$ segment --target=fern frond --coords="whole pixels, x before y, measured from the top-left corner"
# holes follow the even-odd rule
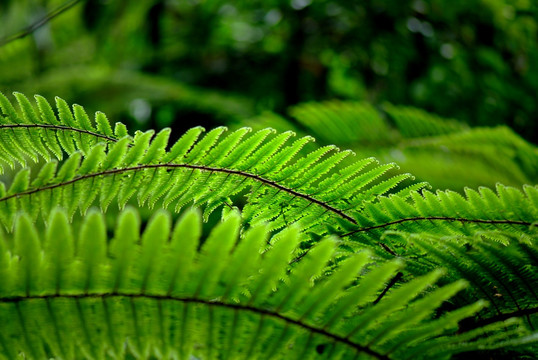
[[[436,263],[448,269],[448,278],[455,279],[467,279],[471,285],[465,293],[467,299],[485,298],[490,302],[492,312],[481,320],[482,323],[490,323],[496,320],[503,320],[513,317],[524,317],[532,328],[536,322],[536,315],[538,311],[538,294],[536,290],[538,283],[538,277],[534,269],[537,265],[536,260],[530,254],[536,251],[536,238],[529,244],[524,240],[511,233],[502,233],[507,243],[492,242],[488,232],[472,237],[450,237],[428,236],[416,234],[399,234],[407,239],[408,243],[416,245],[424,251],[425,255],[436,260]]]
[[[497,193],[488,188],[480,188],[478,192],[470,189],[466,189],[467,198],[453,191],[439,191],[435,193],[425,190],[421,194],[415,191],[411,192],[412,203],[397,195],[392,195],[388,197],[380,196],[378,202],[365,204],[364,209],[357,217],[357,225],[348,226],[349,232],[340,236],[344,238],[351,238],[364,244],[370,244],[383,236],[384,232],[388,230],[395,230],[412,233],[430,234],[436,236],[478,236],[485,234],[503,236],[502,233],[508,233],[513,237],[531,241],[532,237],[537,233],[538,208],[536,202],[536,195],[538,191],[538,186],[524,186],[524,192],[515,188],[497,185]]]
[[[128,354],[138,358],[196,358],[248,357],[257,350],[266,349],[266,358],[312,357],[322,349],[323,355],[336,359],[362,356],[381,359],[398,359],[425,348],[418,358],[436,355],[448,356],[463,349],[496,348],[496,342],[533,341],[523,327],[501,323],[487,325],[483,330],[454,335],[458,321],[474,314],[484,306],[483,302],[447,313],[441,319],[429,320],[437,307],[465,286],[464,282],[456,282],[431,293],[422,293],[437,281],[441,273],[433,272],[403,285],[376,303],[371,302],[379,290],[403,265],[398,261],[364,272],[370,256],[364,252],[353,255],[330,272],[320,270],[335,254],[335,240],[330,238],[323,240],[298,262],[289,264],[300,243],[297,229],[292,227],[281,233],[266,250],[267,227],[262,225],[251,228],[238,241],[240,214],[232,212],[215,227],[207,239],[200,239],[201,214],[190,209],[172,228],[169,214],[160,211],[152,217],[144,231],[140,235],[138,214],[129,207],[118,216],[118,222],[112,241],[107,240],[105,219],[93,209],[83,220],[78,241],[65,211],[54,209],[43,239],[27,214],[17,216],[14,233],[0,240],[0,271],[4,276],[0,290],[0,359],[22,352],[26,358],[37,359],[54,357],[83,358],[124,357]],[[495,341],[485,335],[502,326],[510,326],[514,331],[495,333]],[[245,263],[244,253],[253,250],[252,258]],[[443,323],[430,333],[422,331]],[[10,249],[11,235],[16,244]]]
[[[397,165],[392,164],[380,165],[372,158],[361,159],[343,168],[338,165],[353,154],[348,151],[340,151],[332,146],[322,147],[301,157],[296,154],[311,138],[302,138],[290,143],[293,133],[274,134],[268,129],[251,133],[245,128],[229,133],[223,128],[214,129],[201,137],[203,129],[194,127],[166,152],[170,132],[167,128],[156,135],[152,132],[137,132],[131,139],[123,126],[117,125],[116,135],[124,137],[108,144],[96,143],[90,149],[74,151],[57,170],[54,162],[47,163],[32,181],[27,169],[21,170],[9,187],[0,187],[0,220],[10,228],[17,209],[22,209],[35,218],[42,212],[45,217],[56,204],[66,207],[71,215],[79,208],[83,214],[96,201],[105,210],[115,198],[121,208],[135,195],[141,205],[172,207],[177,211],[189,203],[206,206],[204,217],[239,194],[248,194],[243,213],[244,220],[252,225],[270,221],[272,231],[300,221],[303,230],[320,237],[330,227],[343,237],[349,247],[368,246],[381,256],[393,255],[377,245],[386,230],[469,236],[489,231],[511,231],[521,237],[528,237],[538,216],[535,187],[525,187],[526,196],[514,188],[498,186],[498,195],[483,187],[479,193],[467,189],[467,199],[454,192],[439,192],[435,195],[427,191],[418,194],[417,190],[427,185],[423,183],[414,184],[390,197],[383,197],[412,177],[409,173],[386,177]],[[95,130],[80,106],[72,115],[65,103],[58,100],[62,121],[72,127],[87,131]],[[109,137],[111,129],[101,117],[100,127]],[[15,118],[17,112],[7,103],[3,110]],[[77,137],[88,134],[75,131],[69,142],[75,146]],[[18,96],[24,110],[27,106],[24,97]],[[13,138],[12,145],[26,146]],[[34,199],[42,206],[33,206]]]
[[[25,167],[28,159],[37,162],[40,157],[49,162],[52,156],[59,160],[63,159],[63,153],[71,154],[77,151],[87,154],[97,142],[113,143],[123,137],[122,126],[119,125],[114,134],[110,125],[104,114],[98,112],[95,117],[96,128],[82,107],[74,104],[73,111],[63,99],[56,98],[57,116],[48,101],[39,95],[35,96],[37,110],[23,94],[14,93],[19,109],[18,111],[4,95],[0,92],[0,154],[0,161],[13,167],[16,162]],[[0,171],[3,171],[3,164],[0,164]]]
[[[371,104],[364,102],[342,101],[333,100],[320,103],[304,103],[290,108],[289,113],[304,126],[312,131],[317,137],[330,143],[335,143],[348,146],[353,143],[381,143],[389,141],[392,135],[386,121],[380,116],[378,112]]]
[[[51,206],[60,205],[69,209],[72,215],[78,208],[83,213],[98,200],[105,210],[115,198],[121,208],[135,195],[141,205],[148,204],[152,207],[158,203],[178,210],[190,202],[206,206],[205,217],[229,199],[241,193],[247,193],[248,201],[244,214],[253,224],[271,220],[273,229],[280,229],[286,225],[300,221],[320,227],[331,215],[355,224],[352,212],[413,177],[404,173],[386,180],[385,174],[397,168],[395,164],[379,165],[372,159],[365,159],[339,170],[339,164],[354,153],[340,150],[333,146],[322,147],[301,157],[298,153],[313,138],[304,137],[291,142],[292,132],[274,134],[270,128],[252,133],[245,127],[229,133],[223,127],[212,130],[202,136],[203,128],[194,128],[186,133],[167,151],[170,129],[165,129],[155,135],[153,131],[135,133],[132,138],[127,135],[124,127],[117,124],[114,135],[104,116],[97,114],[97,130],[80,106],[75,106],[73,114],[64,100],[57,100],[59,120],[40,99],[41,112],[52,126],[38,129],[43,134],[54,133],[53,142],[70,154],[55,175],[54,165],[46,166],[29,185],[19,184],[5,194],[0,194],[0,217],[6,225],[12,223],[14,211],[17,207],[29,210],[23,203],[32,197],[45,205],[45,218]],[[4,111],[11,115],[3,120],[9,121],[18,114],[4,97]],[[9,144],[25,147],[24,141],[32,140],[34,136],[24,135],[29,138],[14,137]],[[17,95],[21,103],[31,108],[25,97]],[[29,182],[26,169],[18,178]],[[66,127],[65,131],[57,131],[56,125]],[[50,145],[42,139],[37,139],[38,144]],[[92,141],[86,142],[88,136],[93,136]]]
[[[395,123],[402,136],[409,138],[428,137],[460,132],[469,129],[465,124],[454,120],[445,119],[417,108],[401,106],[397,106],[387,103],[383,105],[383,109]]]

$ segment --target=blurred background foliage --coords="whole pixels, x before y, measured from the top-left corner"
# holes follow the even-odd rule
[[[498,183],[515,186],[526,184],[534,184],[538,182],[538,148],[522,138],[507,126],[473,127],[453,119],[447,119],[414,107],[398,106],[386,103],[377,108],[366,102],[331,100],[322,102],[307,102],[289,108],[288,117],[269,112],[243,122],[249,126],[255,128],[271,127],[281,131],[292,129],[301,135],[312,135],[322,144],[337,144],[344,148],[353,149],[358,158],[374,157],[384,163],[393,162],[398,164],[401,171],[413,174],[417,180],[426,181],[435,189],[452,189],[463,193],[465,187],[475,188],[481,186],[493,187]],[[287,118],[293,119],[297,126]]]
[[[111,120],[124,122],[132,129],[172,127],[176,139],[185,129],[195,126],[272,126],[280,130],[291,129],[316,136],[321,144],[332,143],[353,149],[361,156],[376,156],[382,161],[395,161],[422,180],[429,181],[436,188],[450,188],[460,191],[466,186],[493,185],[498,181],[511,185],[538,182],[538,154],[534,143],[538,143],[538,3],[533,0],[316,0],[253,0],[249,1],[193,0],[0,0],[0,90],[7,94],[16,91],[48,97],[59,96],[71,103],[83,104],[89,112],[103,110]],[[63,6],[71,7],[28,35],[14,41],[9,39]]]

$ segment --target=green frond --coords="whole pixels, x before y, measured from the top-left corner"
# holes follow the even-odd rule
[[[329,226],[355,248],[366,245],[382,256],[383,249],[376,245],[386,229],[426,234],[473,236],[489,232],[489,237],[498,237],[501,231],[511,231],[521,238],[527,238],[535,232],[538,211],[534,197],[535,187],[526,187],[524,193],[514,188],[499,186],[496,194],[490,189],[482,188],[477,192],[468,189],[466,198],[452,191],[432,193],[428,191],[417,192],[410,188],[400,191],[401,195],[382,196],[409,178],[410,174],[403,174],[379,181],[378,177],[393,168],[393,164],[372,166],[372,159],[364,159],[340,170],[330,170],[331,166],[350,154],[346,152],[327,153],[323,148],[297,160],[277,173],[262,176],[255,173],[255,168],[249,171],[203,165],[205,160],[214,161],[211,150],[196,150],[208,152],[195,163],[157,163],[153,155],[146,157],[147,152],[153,145],[151,132],[135,134],[134,146],[128,147],[129,139],[125,138],[116,143],[106,152],[104,144],[94,146],[85,158],[77,151],[69,157],[55,174],[56,166],[46,164],[32,182],[27,168],[19,172],[0,200],[0,217],[5,225],[10,227],[17,209],[27,210],[35,218],[41,210],[45,218],[55,205],[67,207],[71,215],[78,209],[83,213],[98,200],[104,210],[116,198],[121,208],[136,194],[140,204],[155,206],[160,200],[164,207],[174,207],[176,211],[190,202],[206,206],[205,217],[239,193],[247,192],[248,200],[243,213],[244,220],[253,224],[271,221],[271,231],[299,222],[303,231],[323,235]],[[167,136],[166,131],[162,138],[156,137],[158,144],[152,148],[162,154]],[[304,173],[298,170],[295,164],[312,163],[311,169],[319,169],[319,174],[309,170]],[[281,154],[294,154],[296,145],[280,148]],[[287,171],[295,167],[297,175],[281,178]],[[248,136],[243,130],[235,141],[239,147],[239,138]],[[42,207],[31,206],[30,199],[38,201]],[[141,163],[144,158],[150,163]],[[415,188],[424,187],[418,183]]]
[[[348,146],[354,142],[371,143],[387,141],[391,136],[388,125],[378,112],[371,104],[364,102],[342,101],[333,100],[320,103],[306,103],[294,106],[289,111],[290,115],[292,116],[301,124],[312,131],[316,136],[330,143],[335,143]]]
[[[33,125],[48,125],[38,131],[54,136],[53,142],[70,154],[51,180],[52,167],[45,167],[47,171],[39,174],[46,182],[36,180],[15,195],[15,190],[0,198],[0,217],[7,226],[14,220],[10,214],[29,197],[36,198],[43,204],[48,202],[44,214],[56,205],[68,208],[71,215],[78,209],[83,213],[98,200],[103,210],[116,198],[121,209],[135,195],[141,205],[148,204],[151,208],[160,202],[165,207],[173,207],[177,211],[189,203],[205,206],[204,217],[238,194],[246,194],[248,201],[243,215],[254,223],[275,220],[271,229],[279,229],[286,225],[300,221],[318,226],[331,217],[339,218],[355,224],[353,212],[361,208],[366,203],[375,201],[378,196],[388,193],[410,179],[410,175],[404,174],[385,179],[385,173],[397,167],[393,164],[378,166],[373,159],[365,159],[344,167],[338,165],[344,160],[351,160],[352,151],[340,151],[334,146],[323,147],[302,156],[298,153],[313,138],[304,137],[291,142],[292,132],[274,134],[273,130],[267,129],[252,133],[247,127],[228,133],[224,127],[215,129],[202,136],[203,128],[192,128],[167,151],[170,130],[166,129],[155,135],[153,131],[136,132],[131,139],[122,125],[117,125],[114,137],[103,113],[96,114],[97,130],[83,109],[77,105],[71,110],[64,100],[57,99],[58,119],[44,99],[37,98],[41,115],[53,118]],[[24,96],[18,95],[23,109],[30,108],[27,112],[34,111]],[[15,117],[17,113],[5,98],[5,112]],[[9,144],[20,147],[26,147],[20,138],[14,138]],[[38,119],[35,114],[27,119]],[[44,138],[40,140],[49,147]]]
[[[530,236],[538,213],[535,200],[511,187],[497,187],[497,194],[483,187],[478,194],[468,189],[468,197],[464,198],[454,192],[418,192],[426,183],[413,184],[401,189],[413,177],[409,174],[389,174],[396,168],[395,164],[378,165],[372,157],[354,161],[349,151],[340,151],[332,146],[322,147],[303,156],[296,154],[312,138],[306,137],[290,143],[292,133],[273,134],[270,129],[252,133],[246,127],[227,134],[225,128],[214,129],[199,139],[204,129],[195,128],[188,131],[168,152],[167,148],[170,131],[166,129],[155,135],[153,131],[137,132],[132,139],[126,136],[107,145],[101,143],[73,152],[54,175],[54,165],[46,165],[32,182],[27,169],[19,173],[0,200],[0,220],[10,228],[17,209],[27,210],[34,218],[41,209],[45,218],[55,205],[67,207],[71,216],[78,209],[83,213],[98,201],[104,210],[116,199],[121,209],[135,194],[140,205],[162,206],[178,210],[190,203],[205,206],[204,219],[212,212],[240,194],[246,194],[247,200],[243,213],[244,220],[253,224],[271,221],[270,230],[279,230],[298,221],[303,230],[322,236],[331,227],[346,239],[380,249],[375,245],[386,230],[470,236],[486,231],[513,230],[521,237]],[[96,131],[82,109],[76,105],[73,114],[65,102],[57,99],[60,119],[50,120],[50,124],[58,122],[85,131]],[[17,95],[24,115],[20,117],[8,101],[3,99],[3,111],[17,120],[26,116],[27,121],[38,121],[25,97]],[[90,134],[75,131],[69,139],[74,144]],[[29,199],[34,199],[44,206],[33,209]],[[344,159],[354,162],[346,166],[338,166]],[[12,144],[23,148],[24,144],[12,139]],[[40,109],[48,108],[39,97]],[[119,125],[117,134],[125,133]],[[525,193],[534,194],[528,186]],[[386,198],[391,192],[400,194]]]
[[[265,348],[267,357],[284,359],[316,356],[320,350],[332,359],[356,358],[401,359],[414,352],[416,358],[427,358],[432,354],[445,357],[464,350],[497,348],[498,343],[534,343],[536,339],[517,323],[496,323],[464,333],[455,334],[457,321],[473,315],[484,306],[483,302],[446,313],[439,319],[430,320],[431,313],[466,285],[460,281],[444,286],[431,293],[422,293],[437,281],[441,273],[436,271],[402,285],[377,302],[371,302],[389,278],[402,266],[401,262],[390,262],[366,272],[360,270],[371,260],[367,251],[353,255],[329,272],[322,271],[324,264],[336,255],[335,239],[329,238],[320,242],[302,259],[290,265],[291,255],[298,252],[298,230],[293,227],[282,233],[266,249],[267,227],[259,225],[239,237],[240,215],[232,212],[204,239],[200,239],[200,213],[188,210],[172,227],[169,214],[157,211],[140,235],[138,214],[131,207],[119,214],[113,237],[108,241],[105,220],[98,211],[92,209],[83,220],[77,237],[65,211],[54,209],[43,238],[26,215],[17,216],[14,232],[0,238],[0,271],[4,275],[0,292],[0,358],[8,359],[14,354],[21,354],[30,359],[53,358],[171,358],[247,358]],[[512,330],[484,338],[480,336],[506,326]],[[11,236],[15,244],[10,251]]]
[[[531,245],[527,245],[511,233],[503,233],[507,243],[492,242],[486,234],[481,234],[476,237],[445,238],[437,236],[426,236],[417,234],[401,235],[407,237],[410,244],[414,244],[424,251],[425,255],[436,260],[436,263],[448,269],[448,277],[452,279],[466,279],[471,285],[463,296],[471,300],[482,298],[486,299],[491,303],[490,315],[486,317],[490,323],[494,319],[507,319],[511,317],[520,316],[525,318],[532,327],[536,322],[536,315],[538,311],[538,294],[536,290],[538,285],[538,277],[532,269],[537,265],[536,260],[530,255],[530,251],[536,251],[536,237]]]
[[[397,106],[387,103],[383,105],[383,109],[395,123],[402,136],[409,138],[425,137],[430,136],[434,136],[459,132],[469,129],[464,123],[453,120],[445,119],[417,108],[401,106]]]
[[[71,154],[78,150],[86,156],[97,142],[112,143],[127,135],[126,131],[121,131],[121,124],[114,135],[111,127],[105,115],[99,112],[95,116],[96,129],[89,117],[81,106],[75,104],[72,111],[64,99],[56,98],[57,117],[51,106],[45,98],[37,95],[35,97],[37,107],[33,106],[25,95],[18,93],[14,93],[19,109],[15,108],[5,95],[0,94],[0,150],[3,155],[0,158],[0,171],[3,171],[4,163],[12,167],[16,161],[25,167],[28,159],[36,163],[40,157],[49,162],[52,156],[59,160],[63,159],[63,152]]]
[[[348,226],[349,232],[343,236],[367,244],[382,236],[386,230],[395,230],[413,233],[430,234],[436,236],[480,236],[487,233],[494,234],[510,233],[514,238],[527,239],[535,235],[538,230],[535,224],[538,217],[538,210],[532,196],[538,187],[525,186],[525,193],[518,189],[499,185],[496,193],[489,188],[480,188],[478,192],[467,189],[467,198],[453,191],[438,191],[434,193],[423,189],[422,193],[411,191],[411,203],[398,195],[391,195],[387,197],[380,197],[378,202],[366,204],[362,213],[357,219],[357,225]]]

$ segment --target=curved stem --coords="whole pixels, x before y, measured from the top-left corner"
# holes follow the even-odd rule
[[[95,137],[101,138],[111,142],[117,142],[118,140],[114,138],[101,134],[93,132],[88,130],[75,128],[67,126],[50,124],[3,124],[5,125],[0,125],[0,129],[34,128],[50,129],[54,130],[63,131],[71,131],[91,135]]]
[[[419,217],[405,218],[381,224],[357,229],[339,236],[341,237],[345,237],[361,232],[365,232],[381,228],[389,227],[389,226],[406,222],[421,221],[443,221],[469,223],[496,224],[520,225],[525,226],[538,226],[538,224],[524,221],[516,220],[509,220],[505,219],[499,220],[474,219],[462,218],[449,217],[441,216],[431,216],[429,217]]]
[[[238,175],[243,177],[252,179],[261,183],[275,188],[318,205],[326,209],[355,224],[357,223],[351,216],[336,208],[307,194],[301,193],[295,190],[290,189],[273,181],[257,175],[238,170],[212,167],[202,165],[184,164],[169,164],[152,164],[140,165],[131,167],[114,169],[88,174],[75,178],[71,180],[34,189],[10,195],[0,198],[0,202],[8,200],[12,198],[33,194],[41,191],[53,189],[78,182],[87,179],[102,176],[140,170],[160,168],[169,169],[182,168],[205,171]]]

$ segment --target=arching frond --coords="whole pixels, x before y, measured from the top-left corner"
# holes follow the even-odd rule
[[[524,242],[532,242],[538,231],[537,221],[538,217],[538,186],[524,186],[523,191],[515,188],[498,185],[496,191],[483,187],[478,190],[466,189],[466,197],[452,191],[439,191],[435,193],[425,190],[420,193],[411,190],[411,201],[396,195],[392,195],[388,197],[380,197],[378,202],[365,204],[364,210],[357,214],[357,224],[348,226],[349,231],[341,236],[347,239],[351,239],[365,245],[369,245],[379,241],[387,230],[396,230],[411,233],[430,234],[436,236],[481,236],[495,240],[502,239],[506,237],[519,239]],[[407,252],[403,249],[394,251],[402,255]]]
[[[222,358],[302,358],[320,355],[330,359],[365,358],[391,359],[410,358],[441,358],[463,350],[492,349],[503,343],[529,341],[527,330],[514,320],[491,324],[481,329],[455,335],[459,321],[472,315],[484,307],[485,302],[479,302],[430,320],[439,306],[467,286],[464,281],[458,281],[424,294],[443,273],[434,271],[400,286],[378,302],[373,302],[385,284],[403,266],[399,259],[372,270],[368,253],[360,252],[349,257],[331,272],[323,271],[324,265],[335,256],[336,242],[330,237],[323,239],[301,260],[289,266],[290,259],[298,252],[298,228],[291,227],[270,241],[270,247],[266,249],[267,227],[261,224],[249,230],[238,240],[240,216],[232,211],[205,239],[200,239],[201,217],[197,211],[188,210],[173,227],[167,212],[157,211],[142,232],[136,211],[128,208],[119,215],[113,238],[107,240],[107,230],[103,215],[91,210],[84,219],[76,237],[65,212],[55,209],[50,215],[45,233],[41,235],[26,214],[18,216],[13,234],[0,240],[0,358],[10,359],[21,353],[28,359],[64,358],[122,358],[128,353],[138,358]],[[486,336],[501,328],[507,330],[490,337]]]
[[[402,173],[388,178],[385,173],[395,168],[394,164],[378,165],[373,158],[357,160],[344,168],[338,165],[352,154],[327,145],[301,157],[296,154],[313,138],[305,137],[291,142],[292,132],[275,134],[270,128],[251,133],[247,127],[228,134],[225,128],[217,128],[205,134],[202,128],[194,128],[188,131],[167,151],[169,128],[155,135],[153,131],[137,132],[132,139],[120,125],[115,135],[102,117],[98,116],[98,126],[106,136],[124,136],[109,143],[96,143],[89,149],[76,150],[58,168],[54,161],[48,162],[32,180],[27,169],[21,171],[9,186],[0,187],[0,220],[10,227],[17,209],[24,209],[35,218],[41,211],[46,217],[52,207],[62,204],[72,214],[79,208],[83,214],[92,204],[99,203],[105,210],[115,198],[121,208],[136,195],[139,204],[160,205],[178,210],[188,203],[205,204],[205,217],[238,194],[248,194],[243,216],[246,222],[253,224],[271,221],[271,229],[279,229],[299,221],[304,229],[317,238],[332,228],[354,249],[359,244],[373,248],[376,253],[387,256],[400,252],[385,245],[377,245],[386,230],[469,236],[486,231],[510,231],[520,237],[525,237],[534,232],[537,218],[536,187],[524,187],[525,194],[514,188],[498,186],[497,194],[483,187],[479,192],[467,190],[467,199],[454,192],[415,192],[427,185],[423,183],[414,184],[389,197],[380,196],[400,187],[411,175]],[[59,100],[58,105],[61,121],[73,128],[90,129],[92,125],[79,106],[72,115],[66,104]],[[78,136],[85,133],[74,131],[71,143],[74,147]],[[27,108],[24,96],[18,95],[22,108]],[[8,113],[17,113],[7,103],[4,107]],[[25,145],[14,137],[12,144]]]
[[[154,206],[158,203],[178,210],[189,202],[206,205],[205,217],[236,194],[248,194],[248,204],[243,214],[253,223],[271,220],[275,230],[299,221],[317,226],[332,216],[354,224],[353,211],[398,187],[408,179],[413,179],[410,174],[388,174],[398,167],[394,164],[379,165],[373,158],[362,159],[340,170],[340,163],[353,155],[352,151],[340,151],[334,146],[323,147],[301,156],[299,152],[314,139],[305,137],[292,141],[293,132],[276,134],[270,128],[254,132],[247,128],[242,128],[230,133],[222,126],[203,134],[203,128],[194,128],[188,131],[167,151],[170,130],[139,132],[130,137],[123,126],[117,125],[114,134],[103,115],[96,115],[96,128],[80,106],[75,106],[72,113],[63,100],[57,100],[59,118],[55,116],[42,98],[38,98],[44,120],[27,124],[4,97],[2,110],[9,115],[3,118],[6,134],[12,132],[7,143],[21,148],[26,147],[26,142],[36,140],[36,144],[48,148],[58,147],[70,154],[55,173],[55,165],[45,165],[34,181],[30,181],[27,169],[17,176],[17,184],[0,193],[0,217],[5,224],[11,224],[15,208],[22,208],[36,215],[38,211],[29,209],[30,198],[40,202],[46,214],[50,206],[61,205],[67,207],[71,214],[79,208],[83,214],[93,203],[99,202],[104,210],[115,198],[122,208],[135,194],[139,203]],[[22,108],[29,114],[34,111],[25,96],[17,95]],[[24,163],[25,155],[11,156],[7,153],[8,160]],[[33,147],[28,147],[30,153],[36,157],[38,153]],[[35,134],[28,134],[29,125],[34,125]],[[421,183],[413,188],[419,189],[427,185]]]

